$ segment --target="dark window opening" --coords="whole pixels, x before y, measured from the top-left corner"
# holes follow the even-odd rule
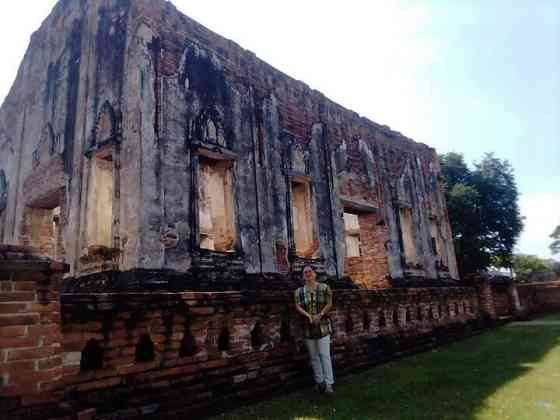
[[[382,309],[379,313],[378,320],[379,328],[385,328],[386,326],[386,321],[385,314],[383,310]]]
[[[423,311],[421,306],[419,306],[417,310],[417,319],[418,321],[422,321],[423,319]]]
[[[345,322],[345,328],[347,333],[352,333],[354,330],[354,323],[353,319],[351,315],[347,315]]]
[[[94,338],[88,341],[81,354],[80,369],[82,372],[91,371],[95,370],[102,369],[103,365],[103,358],[104,352],[100,345]]]
[[[369,314],[366,310],[363,314],[363,328],[366,332],[370,330],[371,324],[371,319]]]
[[[179,356],[183,358],[184,357],[191,357],[195,355],[198,351],[198,350],[195,338],[189,328],[185,332],[184,336],[182,340],[179,352]]]
[[[265,344],[265,342],[263,333],[260,321],[257,321],[252,331],[251,332],[251,344],[253,349],[260,349],[261,346]]]
[[[436,315],[436,310],[431,304],[430,309],[430,315],[431,319],[435,320],[436,319],[439,317]]]
[[[139,363],[150,362],[155,359],[155,354],[154,345],[149,335],[145,334],[140,339],[136,346],[135,355],[135,361]]]
[[[223,327],[220,333],[218,340],[218,349],[221,351],[228,351],[230,348],[230,333],[228,328],[227,327]]]

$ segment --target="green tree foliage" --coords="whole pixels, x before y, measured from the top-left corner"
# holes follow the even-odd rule
[[[526,276],[535,273],[544,272],[548,272],[552,271],[552,267],[547,261],[540,258],[536,256],[530,255],[518,254],[513,256],[512,261],[512,265],[515,272],[518,276]]]
[[[461,154],[449,153],[439,157],[440,161],[450,221],[454,237],[454,241],[460,273],[464,275],[486,269],[495,260],[501,261],[504,266],[511,266],[512,260],[513,248],[523,226],[518,203],[518,193],[512,167],[507,161],[496,158],[491,154],[486,154],[480,162],[474,164],[474,171],[469,168]]]
[[[550,246],[550,249],[553,255],[558,254],[560,254],[560,225],[558,225],[550,236],[553,240],[553,241]]]

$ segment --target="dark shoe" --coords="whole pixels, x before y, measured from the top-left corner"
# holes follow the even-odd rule
[[[323,383],[318,383],[314,386],[314,390],[315,392],[324,393],[325,391],[325,387],[327,386]]]

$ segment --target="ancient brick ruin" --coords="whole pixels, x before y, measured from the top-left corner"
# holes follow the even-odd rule
[[[369,288],[390,287],[395,283],[458,279],[446,208],[440,185],[436,151],[344,108],[256,58],[252,53],[213,33],[178,12],[168,1],[96,1],[77,2],[61,1],[33,37],[13,87],[0,111],[0,242],[34,247],[37,253],[70,264],[70,275],[77,279],[100,272],[121,272],[107,282],[97,277],[99,289],[171,280],[158,276],[161,272],[180,277],[178,287],[220,290],[238,290],[243,276],[271,275],[271,285],[283,284],[307,261],[332,280],[347,277],[356,285]]]
[[[351,112],[256,58],[254,54],[217,35],[178,12],[169,1],[158,0],[61,0],[33,37],[12,90],[0,110],[0,244],[0,270],[0,412],[37,418],[69,416],[80,411],[82,418],[128,418],[185,414],[263,394],[287,384],[307,383],[309,369],[300,334],[300,319],[292,311],[292,289],[300,284],[302,265],[310,263],[335,290],[333,350],[337,374],[460,338],[481,328],[483,315],[494,316],[487,286],[462,284],[459,279],[435,150]]]

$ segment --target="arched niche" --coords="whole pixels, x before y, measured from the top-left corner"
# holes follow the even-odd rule
[[[45,162],[52,156],[56,154],[61,154],[63,153],[60,135],[56,135],[52,126],[50,123],[46,123],[42,129],[39,140],[33,151],[32,159],[34,167],[38,166],[41,162]]]
[[[209,109],[206,109],[200,112],[194,122],[194,136],[193,140],[204,143],[216,145],[223,147],[228,147],[223,126],[223,119],[221,113],[213,107]]]
[[[105,101],[101,107],[96,119],[87,147],[86,154],[92,153],[106,145],[111,144],[120,143],[122,134],[122,120],[121,113],[110,104],[109,101]]]

